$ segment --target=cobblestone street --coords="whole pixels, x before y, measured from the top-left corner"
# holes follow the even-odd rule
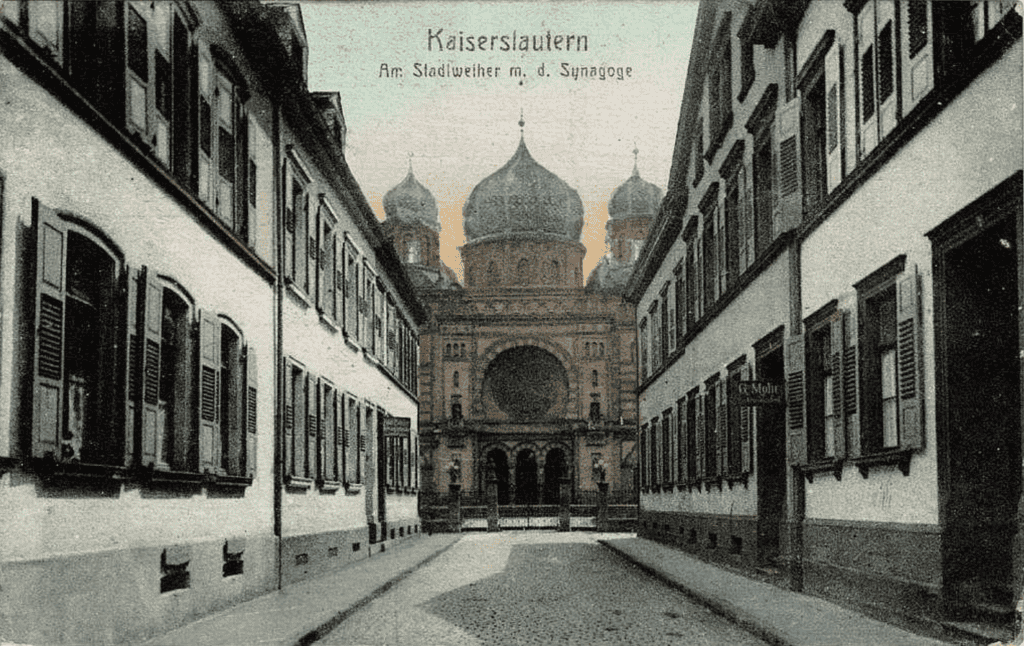
[[[493,534],[469,534],[445,553],[342,622],[321,644],[339,646],[442,646],[528,644],[563,644],[724,645],[737,646],[765,643],[627,563],[596,542],[599,535],[578,532],[566,533],[534,531]]]

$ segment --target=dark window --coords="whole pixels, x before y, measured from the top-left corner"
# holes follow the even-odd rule
[[[753,164],[754,198],[755,254],[759,257],[773,240],[773,217],[772,208],[774,176],[772,166],[772,153],[770,137],[767,133],[756,139],[755,143]]]
[[[875,88],[874,55],[874,47],[869,47],[861,54],[861,91],[862,121],[868,121],[875,113]]]
[[[826,116],[825,79],[823,69],[818,71],[818,76],[804,92],[801,113],[801,123],[802,135],[801,148],[803,155],[802,161],[805,209],[812,209],[820,205],[827,193],[826,162]]]
[[[718,415],[719,395],[718,390],[719,384],[717,378],[707,382],[704,400],[704,426],[705,432],[704,441],[705,477],[714,479],[718,474],[718,450],[719,438]]]
[[[717,213],[717,203],[715,206],[704,214],[704,224],[702,244],[703,256],[703,288],[705,311],[715,302],[718,266],[717,262],[716,245],[715,218]]]
[[[894,47],[892,22],[887,22],[878,35],[878,97],[879,103],[883,103],[891,96],[894,89]]]
[[[745,40],[741,42],[741,85],[740,92],[738,97],[739,101],[743,101],[747,94],[755,79],[754,43],[750,40]]]

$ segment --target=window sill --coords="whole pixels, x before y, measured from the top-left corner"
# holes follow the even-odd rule
[[[341,489],[343,485],[340,481],[328,480],[317,480],[317,486],[322,493],[332,493]]]
[[[287,291],[304,306],[308,308],[313,306],[312,304],[304,290],[303,290],[291,279],[286,279]]]
[[[248,487],[253,483],[253,478],[246,476],[222,475],[215,476],[210,484],[211,487],[230,489],[243,489]]]
[[[363,488],[363,483],[346,483],[345,485],[346,493],[352,495],[357,494],[362,492]]]
[[[341,331],[341,328],[326,314],[320,311],[319,315],[320,323],[334,332],[337,333]]]
[[[211,476],[205,475],[201,473],[189,471],[177,471],[169,469],[149,468],[141,470],[139,476],[142,481],[148,484],[185,484],[200,485],[210,480]]]
[[[285,476],[284,481],[285,487],[291,489],[298,489],[307,490],[312,488],[314,484],[313,480],[309,478],[289,475],[290,476]]]
[[[855,457],[852,461],[858,468],[863,478],[868,478],[871,467],[889,465],[896,465],[904,476],[908,476],[910,471],[910,465],[912,449],[895,449],[856,458]]]
[[[809,483],[813,483],[815,474],[822,473],[831,472],[836,481],[841,481],[842,477],[843,464],[843,460],[839,459],[827,459],[800,466],[800,471]]]
[[[749,472],[744,472],[740,473],[734,473],[724,476],[730,490],[738,483],[742,483],[744,489],[749,488]]]
[[[362,351],[362,349],[358,342],[353,339],[351,333],[347,331],[343,333],[345,340],[346,344],[357,353]]]
[[[113,481],[126,480],[128,476],[128,469],[122,466],[76,463],[58,463],[48,457],[40,460],[33,460],[36,471],[45,480],[79,479],[84,480],[100,480]]]
[[[700,483],[702,484],[705,491],[709,492],[711,491],[711,487],[717,485],[718,490],[719,492],[723,491],[723,485],[721,476],[715,476],[713,477],[706,477],[701,479]]]

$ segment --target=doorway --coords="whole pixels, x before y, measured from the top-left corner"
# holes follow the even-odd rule
[[[947,610],[959,615],[982,607],[1013,608],[1013,546],[1021,487],[1021,422],[1018,299],[1018,249],[1015,210],[1002,205],[977,216],[972,214],[958,232],[936,246],[936,318],[938,447],[939,453],[943,596]]]
[[[561,479],[567,475],[565,452],[559,448],[554,448],[547,452],[544,468],[544,480],[542,504],[546,504],[551,505],[559,503],[559,497],[560,483]]]
[[[532,450],[524,449],[518,453],[516,458],[515,491],[515,504],[536,504],[538,500],[538,468],[535,454]]]
[[[757,490],[757,561],[763,565],[776,565],[780,554],[780,536],[784,526],[786,491],[786,435],[784,409],[779,405],[765,405],[756,408],[756,451],[755,474]],[[757,345],[757,380],[782,384],[784,380],[784,367],[781,330],[771,335],[766,343]]]

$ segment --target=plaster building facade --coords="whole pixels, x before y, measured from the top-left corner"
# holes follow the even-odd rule
[[[429,323],[421,328],[419,393],[424,493],[447,494],[450,483],[460,484],[466,497],[484,494],[489,464],[496,475],[499,504],[557,504],[561,479],[568,479],[574,499],[595,492],[602,478],[609,483],[612,499],[635,500],[635,352],[632,307],[621,298],[627,275],[662,197],[661,190],[635,174],[617,190],[609,205],[608,242],[610,251],[585,283],[581,268],[586,248],[579,242],[584,208],[577,192],[533,159],[523,139],[508,163],[475,186],[463,209],[466,243],[461,249],[466,285],[461,285],[437,254],[439,225],[435,199],[411,174],[384,197],[386,227],[417,286],[417,294],[429,311]]]
[[[668,193],[626,293],[635,304],[640,347],[641,534],[714,559],[754,567],[783,568],[795,587],[941,617],[986,617],[1007,622],[1021,587],[1021,495],[1020,316],[1022,132],[1021,19],[1011,3],[854,0],[843,2],[702,2],[683,99]]]
[[[6,1],[0,7],[0,356],[0,636],[16,643],[136,643],[220,609],[379,550],[383,540],[416,533],[416,332],[426,313],[344,160],[344,120],[338,95],[307,91],[305,38],[298,6],[253,3]]]

